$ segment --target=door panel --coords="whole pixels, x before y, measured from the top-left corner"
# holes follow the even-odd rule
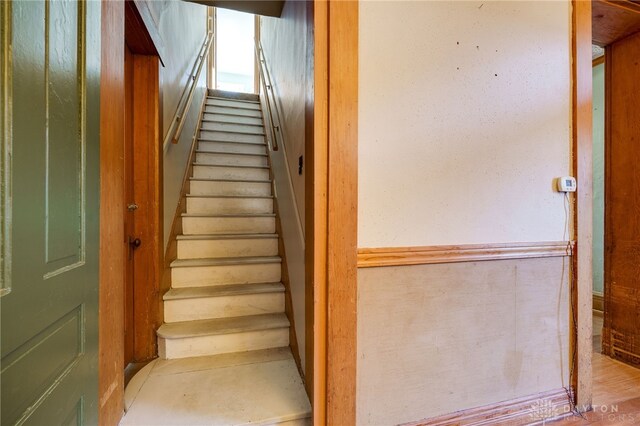
[[[3,42],[3,83],[12,91],[11,96],[3,96],[3,136],[10,127],[12,137],[3,137],[3,149],[12,146],[11,173],[3,173],[3,183],[10,177],[12,200],[11,216],[2,215],[11,230],[11,288],[0,298],[1,320],[1,382],[2,424],[97,424],[97,331],[99,174],[99,136],[100,2],[57,1],[53,2],[17,1],[3,4],[3,31],[10,22],[12,50]]]
[[[640,34],[635,34],[608,46],[606,55],[605,86],[606,109],[605,142],[605,303],[603,337],[603,353],[617,359],[640,367],[640,214],[640,150],[638,144],[640,140],[640,121],[636,118],[640,107],[640,81],[637,76],[640,72]]]
[[[127,256],[125,266],[125,304],[124,308],[125,316],[125,353],[124,364],[125,368],[129,363],[135,362],[134,349],[135,330],[134,309],[134,251],[132,245],[128,243],[129,238],[135,235],[134,221],[136,212],[127,208],[125,212],[125,238],[127,242]],[[133,67],[134,57],[129,48],[125,44],[125,132],[124,155],[125,193],[125,206],[135,204],[134,188],[133,129]]]

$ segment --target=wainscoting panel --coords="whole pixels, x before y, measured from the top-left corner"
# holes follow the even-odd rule
[[[357,424],[362,425],[395,424],[413,422],[569,387],[569,256],[418,265],[361,268],[358,272],[358,331]]]

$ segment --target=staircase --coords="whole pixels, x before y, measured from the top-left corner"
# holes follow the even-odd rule
[[[182,216],[182,235],[177,236],[177,259],[171,263],[171,288],[164,296],[164,323],[157,331],[160,359],[137,374],[127,388],[129,406],[122,424],[279,424],[296,425],[310,424],[310,406],[289,347],[289,321],[285,313],[285,288],[281,281],[281,259],[279,255],[273,192],[260,104],[257,96],[243,94],[243,99],[225,98],[225,92],[212,91],[206,99],[186,202],[186,212]],[[201,401],[202,409],[192,416],[194,401]],[[174,389],[165,395],[158,395],[160,389]],[[185,406],[179,407],[181,398]]]

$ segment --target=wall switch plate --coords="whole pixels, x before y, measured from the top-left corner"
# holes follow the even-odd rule
[[[557,191],[565,193],[572,192],[576,192],[577,188],[576,180],[574,177],[566,176],[564,177],[559,177],[556,182],[557,186]]]

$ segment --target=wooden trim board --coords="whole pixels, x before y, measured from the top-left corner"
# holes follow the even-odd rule
[[[102,2],[100,100],[100,203],[99,316],[98,394],[99,401],[98,412],[99,425],[113,426],[118,424],[124,412],[124,333],[124,270],[127,246],[124,242],[124,142],[124,5],[124,1]]]
[[[186,169],[183,175],[180,194],[173,219],[167,246],[164,257],[163,270],[160,291],[160,317],[164,319],[164,303],[162,303],[162,297],[171,287],[171,263],[177,259],[177,236],[182,234],[182,214],[186,212],[186,196],[190,191],[190,178],[193,173],[193,164],[195,160],[195,153],[200,133],[202,119],[204,111],[204,107],[207,97],[206,92],[200,104],[200,111],[198,119],[196,131],[191,142],[191,146]]]
[[[327,406],[327,287],[328,200],[327,196],[329,164],[328,160],[329,86],[328,77],[329,67],[329,37],[328,33],[329,5],[325,0],[313,1],[313,32],[314,54],[313,80],[314,90],[312,126],[309,130],[313,133],[313,147],[306,150],[309,180],[311,188],[305,189],[307,230],[306,245],[306,283],[307,289],[311,288],[311,295],[313,316],[312,324],[306,323],[307,336],[313,336],[313,341],[307,344],[307,354],[312,353],[313,371],[310,396],[313,413],[313,424],[319,426],[326,424]],[[313,331],[309,333],[309,325]]]
[[[134,53],[146,55],[155,55],[159,57],[162,64],[164,64],[162,51],[164,47],[156,24],[151,14],[147,1],[135,0],[124,1],[125,7],[125,37],[130,48]]]
[[[315,103],[327,98],[320,93],[316,97],[315,90],[323,90],[322,86],[318,87],[315,81],[315,72],[323,68],[320,57],[316,60],[315,53],[315,9],[317,2],[305,2],[306,14],[306,28],[307,42],[305,47],[307,60],[306,65],[307,75],[305,85],[305,150],[307,169],[305,183],[305,260],[305,363],[305,386],[310,399],[314,402],[314,362],[315,358],[314,345],[315,336],[314,329],[314,282],[315,260],[317,255],[315,243],[316,239],[315,235],[316,231],[315,222],[316,218],[326,218],[326,213],[322,206],[318,206],[318,212],[315,211],[316,203],[315,195],[316,181],[316,146],[314,142],[316,125],[316,119],[320,120],[322,116],[319,108],[317,116],[315,110]],[[325,146],[322,141],[318,141],[318,145]]]
[[[404,247],[358,248],[358,268],[428,264],[498,260],[528,258],[555,257],[569,256],[574,246],[574,242],[538,242],[536,243],[486,244],[474,245],[450,245],[436,246]]]
[[[326,372],[327,388],[327,412],[326,423],[330,425],[352,425],[356,423],[357,299],[357,233],[358,167],[358,48],[359,34],[358,29],[359,3],[352,1],[339,2],[333,1],[328,4],[328,76],[329,80],[328,97],[328,166],[327,189],[328,210],[327,219],[327,356]]]
[[[464,410],[430,419],[426,419],[410,423],[406,423],[405,426],[445,426],[449,425],[462,426],[499,424],[503,425],[510,424],[514,425],[535,424],[541,424],[566,417],[572,415],[569,397],[570,392],[564,389],[559,389],[551,391],[532,395],[512,400],[475,408]]]
[[[302,367],[299,346],[296,332],[295,319],[291,291],[291,283],[288,272],[287,259],[279,210],[277,198],[274,198],[274,212],[276,215],[276,233],[278,236],[278,254],[281,258],[281,281],[285,288],[285,313],[290,323],[289,330],[289,345],[298,370],[303,378],[306,378],[305,373]],[[272,186],[275,193],[275,183],[272,179]],[[272,167],[270,167],[270,173],[272,173]]]
[[[570,358],[573,364],[571,383],[576,392],[575,403],[581,409],[590,409],[592,402],[592,221],[593,213],[592,208],[593,190],[592,149],[592,5],[591,1],[572,0],[572,136],[573,172],[577,180],[577,190],[573,212],[573,239],[577,241],[575,254],[572,258],[571,295],[572,321],[575,325],[572,329]]]
[[[605,62],[606,55],[602,55],[602,56],[596,58],[592,60],[592,67],[595,67],[601,64],[604,64]]]

